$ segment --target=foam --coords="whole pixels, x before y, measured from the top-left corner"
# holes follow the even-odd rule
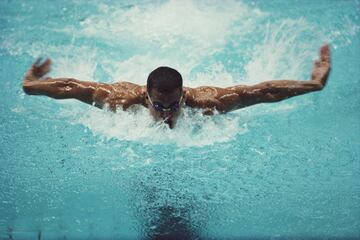
[[[206,4],[193,1],[170,1],[159,5],[146,5],[139,7],[136,6],[129,9],[119,9],[112,6],[106,7],[100,6],[100,14],[87,18],[82,24],[83,28],[78,33],[89,37],[100,38],[104,41],[110,42],[113,44],[121,44],[118,39],[135,42],[138,48],[142,48],[142,54],[134,53],[132,57],[116,64],[117,72],[112,75],[113,79],[146,79],[148,72],[161,64],[177,68],[184,76],[185,79],[189,79],[191,71],[196,67],[205,59],[222,50],[227,41],[228,37],[232,34],[231,28],[234,23],[242,19],[250,17],[252,13],[247,6],[241,3],[233,1],[228,1],[227,4],[218,3]],[[247,22],[246,20],[243,32],[247,31]],[[257,9],[257,16],[261,15]],[[139,49],[133,49],[134,52]]]
[[[309,68],[305,68],[311,64],[313,59],[318,56],[315,55],[320,43],[316,44],[318,40],[316,35],[309,41],[302,43],[301,38],[314,31],[312,26],[303,19],[294,20],[286,19],[279,23],[267,24],[265,28],[263,43],[259,44],[255,47],[250,61],[246,64],[245,69],[247,74],[244,82],[250,83],[276,79],[293,79],[304,80],[309,79],[310,75]],[[310,46],[316,46],[316,48],[312,47]]]
[[[160,47],[165,48],[176,47],[182,49],[191,49],[191,53],[195,50],[194,56],[205,48],[209,49],[223,44],[228,34],[229,27],[238,16],[245,15],[250,16],[247,7],[241,3],[233,1],[228,1],[227,4],[219,3],[214,3],[207,5],[187,0],[185,1],[171,1],[158,5],[146,5],[140,7],[136,6],[129,9],[119,9],[112,7],[108,7],[100,6],[101,14],[97,16],[90,17],[83,22],[83,33],[89,36],[93,36],[111,40],[121,38],[126,34],[131,34],[133,37],[159,44]],[[192,45],[186,45],[181,41],[189,41]],[[194,44],[201,49],[192,49]],[[182,45],[178,46],[179,42]]]
[[[140,107],[135,112],[131,111],[120,111],[113,113],[92,108],[85,111],[80,109],[75,110],[75,106],[70,109],[62,110],[60,115],[67,118],[75,124],[81,124],[88,128],[97,136],[106,141],[117,139],[128,141],[140,141],[144,144],[169,144],[176,145],[180,147],[189,147],[210,145],[216,143],[230,141],[238,134],[247,132],[246,124],[242,122],[240,116],[229,116],[223,115],[214,117],[204,116],[199,112],[186,108],[183,113],[178,122],[176,128],[170,130],[166,124],[154,122],[147,109]]]

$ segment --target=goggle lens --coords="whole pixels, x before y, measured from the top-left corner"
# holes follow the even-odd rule
[[[153,105],[155,110],[159,112],[163,112],[168,111],[174,112],[178,110],[179,108],[179,102],[177,102],[172,104],[167,108],[165,108],[162,104],[158,103],[154,103]]]

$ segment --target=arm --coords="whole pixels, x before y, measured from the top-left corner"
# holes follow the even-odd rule
[[[320,60],[315,62],[311,78],[311,80],[303,81],[285,80],[269,81],[250,86],[240,85],[226,88],[206,87],[201,87],[193,89],[189,89],[189,101],[190,105],[208,109],[215,109],[221,112],[226,112],[239,109],[245,107],[256,104],[261,103],[277,102],[292,97],[315,91],[320,91],[325,87],[330,70],[330,51],[328,45],[324,45],[320,51]]]
[[[50,71],[51,61],[49,58],[42,63],[40,63],[40,59],[38,59],[27,72],[23,81],[23,89],[26,94],[33,95],[44,95],[52,98],[59,99],[65,99],[72,98],[77,99],[83,102],[94,105],[97,107],[102,108],[111,92],[113,89],[111,85],[101,83],[80,81],[72,78],[44,78],[42,77]]]

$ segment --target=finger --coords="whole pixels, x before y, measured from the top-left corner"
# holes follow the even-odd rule
[[[42,60],[42,58],[41,57],[37,58],[37,60],[33,63],[32,67],[33,66],[37,67]]]
[[[316,67],[320,67],[321,63],[320,60],[316,60],[315,62],[314,60],[314,66]]]
[[[43,67],[47,66],[46,67],[51,65],[51,59],[47,58],[41,66]]]
[[[322,46],[320,50],[320,55],[321,61],[325,62],[329,62],[330,60],[330,49],[328,44],[326,44]]]

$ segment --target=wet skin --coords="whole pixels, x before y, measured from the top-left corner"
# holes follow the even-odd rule
[[[163,121],[168,124],[170,128],[174,127],[181,112],[181,108],[184,106],[201,109],[205,115],[211,115],[217,112],[224,113],[260,103],[277,102],[291,97],[322,90],[325,86],[331,69],[330,50],[328,45],[323,45],[320,50],[320,56],[319,60],[315,61],[310,80],[299,81],[293,80],[278,80],[268,81],[249,86],[245,85],[238,85],[224,88],[205,86],[194,88],[185,87],[182,89],[177,89],[170,93],[163,93],[153,90],[148,94],[145,86],[142,86],[128,82],[121,82],[109,84],[94,82],[82,81],[71,78],[43,78],[50,70],[51,62],[50,58],[44,61],[38,60],[33,64],[27,72],[23,81],[23,90],[30,95],[43,95],[57,99],[66,99],[73,98],[100,108],[107,107],[114,112],[118,109],[126,110],[133,105],[141,105],[147,108],[156,121]],[[161,103],[165,108],[181,99],[180,108],[173,112],[160,112],[156,111],[149,100],[150,96],[151,101]]]
[[[179,117],[181,109],[180,107],[184,102],[182,96],[184,93],[182,89],[178,88],[179,89],[175,89],[173,92],[167,93],[162,93],[158,91],[155,90],[151,90],[151,91],[147,97],[146,102],[151,115],[153,116],[156,121],[163,121],[167,124],[168,124],[171,129],[175,126],[177,118]],[[157,111],[150,102],[155,103],[160,103],[163,107],[168,108],[173,105],[177,103],[179,103],[179,108],[175,111]],[[148,99],[151,98],[151,101]]]

